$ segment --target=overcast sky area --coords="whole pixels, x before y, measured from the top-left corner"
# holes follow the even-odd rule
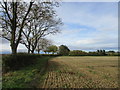
[[[62,2],[59,8],[56,8],[57,14],[62,20],[64,24],[61,28],[61,33],[54,35],[50,35],[45,38],[47,38],[53,41],[53,44],[58,45],[56,46],[64,45],[68,46],[71,50],[83,50],[88,51],[100,49],[111,50],[118,50],[118,3],[116,2]],[[4,40],[3,41],[1,45],[0,43],[0,47],[2,44],[2,51],[5,52],[10,52],[10,47],[9,43]],[[18,51],[23,52],[27,51],[27,50],[23,45],[19,45],[18,50]]]

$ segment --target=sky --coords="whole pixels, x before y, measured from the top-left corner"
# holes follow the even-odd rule
[[[56,45],[60,45],[62,44],[66,45],[72,50],[94,50],[98,49],[113,50],[117,50],[118,44],[118,6],[117,6],[118,4],[114,2],[63,2],[59,8],[57,8],[57,12],[60,18],[62,18],[64,25],[63,25],[61,33],[55,36],[50,36],[49,38],[53,39]]]
[[[56,46],[64,45],[68,46],[70,50],[83,50],[88,51],[100,49],[111,50],[117,50],[118,44],[118,3],[116,2],[61,2],[60,7],[56,8],[56,12],[59,18],[60,17],[61,19],[64,24],[60,29],[61,31],[62,32],[55,35],[47,35],[49,36],[45,37],[53,41],[53,44],[58,45]],[[2,45],[2,51],[5,52],[9,52],[10,50],[10,45],[7,41],[3,40],[2,44],[0,44],[0,48]],[[19,45],[18,50],[18,51],[23,52],[27,50],[23,45]]]

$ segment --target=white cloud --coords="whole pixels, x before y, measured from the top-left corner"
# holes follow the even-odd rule
[[[96,44],[94,43],[98,42],[92,39],[87,39],[83,40],[79,40],[74,43],[76,45],[81,45],[92,44]]]
[[[95,14],[91,12],[92,13],[88,13],[88,12],[83,10],[83,11],[74,10],[75,13],[72,13],[74,12],[70,9],[67,11],[65,11],[69,14],[65,15],[64,16],[65,13],[62,14],[64,15],[62,15],[60,14],[63,19],[64,17],[63,22],[67,23],[71,23],[70,22],[75,24],[84,25],[95,28],[97,30],[118,30],[118,18],[111,15],[107,15],[105,14],[101,16],[97,15],[93,15]],[[70,14],[72,15],[69,16],[67,15]],[[116,13],[117,15],[117,12]]]

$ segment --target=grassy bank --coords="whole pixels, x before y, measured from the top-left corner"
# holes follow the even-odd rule
[[[43,77],[45,69],[46,69],[47,63],[48,60],[54,56],[42,56],[35,58],[35,60],[36,62],[32,65],[30,65],[19,70],[12,71],[6,72],[8,73],[3,74],[3,88],[32,88],[37,87],[35,86],[39,83],[41,83],[41,82],[44,77]]]

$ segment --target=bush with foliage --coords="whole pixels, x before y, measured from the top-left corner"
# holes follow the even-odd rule
[[[58,47],[54,45],[52,45],[47,48],[47,52],[52,52],[52,54],[56,53],[58,49]]]
[[[109,51],[105,53],[109,56],[119,56],[120,55],[119,52],[111,51]]]
[[[88,56],[100,56],[98,52],[90,52],[89,51]]]
[[[86,56],[87,54],[87,52],[79,50],[72,50],[74,51],[70,51],[69,54],[71,56]]]
[[[18,53],[20,54],[12,55],[13,54],[3,56],[2,59],[3,60],[2,64],[3,68],[3,72],[6,72],[10,70],[17,70],[22,68],[26,66],[34,64],[36,62],[35,59],[36,58],[41,56],[39,55],[34,55],[36,54],[32,55],[34,54]]]
[[[70,50],[69,49],[67,46],[63,45],[62,45],[58,47],[60,48],[59,49],[58,54],[64,56],[70,55],[69,54]]]
[[[96,52],[99,56],[103,56],[106,55],[106,51],[104,50],[97,50],[97,52]]]

